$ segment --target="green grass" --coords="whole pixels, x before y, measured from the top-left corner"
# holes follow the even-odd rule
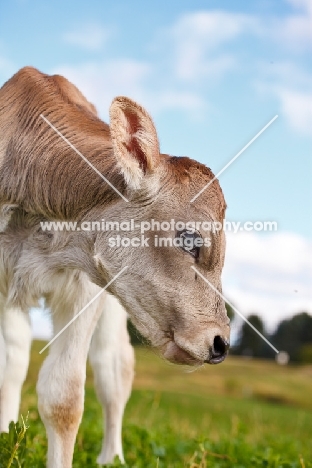
[[[312,366],[298,367],[281,367],[272,362],[228,358],[222,365],[208,366],[191,373],[186,369],[168,364],[147,349],[140,348],[136,350],[137,367],[133,392],[125,413],[123,436],[127,466],[135,468],[176,468],[180,467],[195,468],[245,468],[255,467],[312,468]],[[23,430],[23,424],[16,429],[12,426],[10,435],[0,437],[0,468],[16,467],[31,468],[45,468],[46,439],[43,426],[38,416],[36,405],[35,382],[42,357],[37,353],[43,343],[35,342],[33,348],[31,369],[24,387],[21,411],[25,418],[28,413],[26,438],[17,442]],[[88,368],[85,411],[77,439],[73,468],[96,467],[96,457],[100,451],[102,432],[101,408],[95,397],[91,372]],[[8,466],[8,456],[15,446],[16,456]]]

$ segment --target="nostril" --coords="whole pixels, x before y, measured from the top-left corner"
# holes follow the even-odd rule
[[[212,351],[212,357],[217,357],[224,356],[227,352],[229,348],[229,343],[220,336],[218,334],[214,339]]]
[[[208,359],[204,362],[211,364],[218,364],[222,362],[226,358],[229,347],[230,346],[228,341],[222,338],[221,336],[217,335],[214,339],[212,347],[210,349],[210,355]]]

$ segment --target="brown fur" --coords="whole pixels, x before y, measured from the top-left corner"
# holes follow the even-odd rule
[[[4,201],[15,201],[28,211],[59,219],[78,218],[93,206],[120,198],[46,123],[39,115],[42,114],[63,133],[80,152],[121,191],[125,192],[125,185],[121,176],[117,173],[109,136],[109,126],[97,118],[90,103],[83,98],[79,91],[64,78],[48,76],[28,67],[23,69],[7,82],[0,91],[0,131],[6,142],[0,154],[0,199]]]
[[[94,106],[87,101],[77,88],[60,75],[48,76],[31,67],[25,67],[14,76],[0,89],[0,202],[18,203],[27,211],[58,219],[80,219],[93,207],[112,203],[120,197],[46,124],[39,114],[43,114],[121,193],[126,194],[125,182],[117,167],[111,144],[109,126],[98,119]],[[187,183],[190,187],[190,193],[197,193],[201,181],[204,186],[213,176],[210,170],[203,165],[188,158],[179,158],[160,155],[167,176],[165,186],[169,175],[171,185]],[[211,189],[217,192],[218,198],[223,197],[217,181],[212,184]],[[140,163],[144,169],[146,164],[142,157]],[[224,213],[225,202],[222,207]]]

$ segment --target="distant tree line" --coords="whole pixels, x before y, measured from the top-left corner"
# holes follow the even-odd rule
[[[280,351],[288,353],[290,362],[305,363],[312,363],[312,316],[305,312],[301,312],[288,319],[282,320],[277,326],[272,334],[267,333],[262,319],[256,314],[252,314],[247,317],[248,321]],[[269,359],[275,359],[276,354],[250,326],[244,321],[240,328],[236,342],[231,347],[230,354]],[[129,320],[128,328],[132,344],[137,345],[148,343]],[[236,314],[230,306],[226,304],[227,313],[232,323]]]
[[[248,321],[280,351],[288,353],[290,362],[305,363],[312,363],[312,316],[305,312],[301,312],[288,319],[285,319],[280,322],[273,333],[267,333],[262,319],[258,315],[254,314],[247,317]],[[252,328],[248,324],[244,322],[240,329],[236,343],[231,350],[231,354],[271,359],[275,358],[276,354]]]

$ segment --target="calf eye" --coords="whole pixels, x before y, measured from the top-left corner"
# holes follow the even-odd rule
[[[203,240],[200,234],[194,230],[195,231],[188,230],[185,230],[177,232],[177,242],[176,242],[178,246],[191,255],[196,259],[199,257],[200,248],[203,244]]]

